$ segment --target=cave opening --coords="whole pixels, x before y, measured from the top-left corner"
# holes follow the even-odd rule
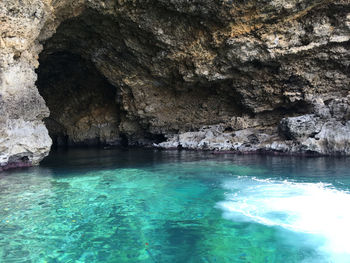
[[[110,18],[87,10],[80,15],[63,21],[58,27],[53,35],[43,43],[43,50],[39,56],[39,66],[36,71],[38,78],[36,84],[40,94],[44,99],[51,115],[44,120],[53,144],[52,148],[62,147],[85,146],[126,145],[128,140],[120,134],[119,127],[123,113],[121,109],[119,86],[112,84],[98,66],[93,57],[97,56],[98,49],[102,49],[105,42],[99,34],[108,28],[113,31],[117,29],[110,24],[115,24]]]
[[[219,79],[210,80],[206,77],[183,73],[184,61],[165,55],[171,47],[159,40],[157,36],[140,27],[134,22],[86,9],[79,15],[62,22],[51,37],[42,43],[44,48],[39,57],[38,79],[36,84],[50,111],[50,116],[44,120],[55,147],[68,146],[103,146],[107,145],[126,146],[147,146],[163,142],[175,134],[190,131],[197,131],[204,125],[212,125],[229,122],[232,116],[241,116],[243,108],[240,102],[240,96],[233,87],[232,79]],[[190,63],[184,71],[188,72],[196,71]]]
[[[119,144],[119,137],[118,126],[120,122],[120,108],[116,100],[116,95],[117,91],[96,68],[91,61],[87,60],[76,54],[71,53],[67,51],[60,51],[48,55],[44,53],[40,56],[40,66],[37,71],[38,76],[37,85],[39,91],[46,103],[50,111],[50,116],[44,120],[50,136],[53,141],[53,147],[66,146],[74,146],[91,145],[95,146],[115,144]]]
[[[144,119],[142,123],[136,114],[131,115],[130,110],[134,110],[132,90],[123,83],[121,73],[125,76],[134,75],[133,70],[141,71],[138,65],[138,56],[132,55],[125,43],[125,36],[121,33],[120,22],[107,15],[100,14],[90,9],[86,10],[76,17],[70,18],[62,22],[51,37],[42,43],[44,48],[39,57],[39,66],[36,72],[38,77],[36,85],[50,112],[50,117],[43,119],[53,142],[53,149],[60,147],[85,146],[136,146],[156,143],[166,140],[165,136],[159,131],[150,132],[148,118]],[[130,104],[123,106],[123,95]]]

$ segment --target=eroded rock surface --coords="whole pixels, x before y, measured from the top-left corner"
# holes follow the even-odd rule
[[[2,0],[0,4],[0,105],[2,112],[0,119],[0,166],[23,162],[37,164],[49,151],[52,142],[44,125],[44,118],[51,137],[57,142],[66,140],[67,144],[84,143],[156,145],[162,147],[246,151],[276,151],[286,153],[349,154],[349,106],[348,99],[350,88],[350,3],[346,0],[260,0],[256,1],[200,0],[189,1],[181,0],[58,0]]]

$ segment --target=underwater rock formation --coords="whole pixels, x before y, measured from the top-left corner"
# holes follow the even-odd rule
[[[153,145],[164,148],[174,147],[251,152],[253,151],[310,154],[350,154],[349,136],[350,132],[350,69],[350,3],[346,0],[252,0],[242,1],[220,0],[31,0],[2,0],[0,4],[0,135],[0,166],[16,166],[15,164],[36,164],[49,153],[52,142],[56,145],[95,145],[99,144],[126,145]]]

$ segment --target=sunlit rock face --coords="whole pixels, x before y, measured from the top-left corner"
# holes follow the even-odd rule
[[[290,153],[349,154],[349,125],[350,3],[344,0],[275,0],[243,1],[121,0],[117,1],[73,0],[50,1],[46,0],[24,1],[3,0],[0,4],[1,37],[0,42],[1,114],[0,121],[0,162],[2,166],[18,162],[37,163],[48,153],[52,143],[47,128],[55,144],[104,144],[155,145],[162,148],[175,147],[202,149],[244,151],[269,151]]]

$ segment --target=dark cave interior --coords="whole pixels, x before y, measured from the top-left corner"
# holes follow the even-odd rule
[[[90,61],[84,59],[78,55],[66,52],[58,52],[49,55],[40,57],[40,66],[37,72],[38,76],[37,85],[40,93],[45,100],[51,114],[45,121],[54,145],[60,146],[67,145],[94,145],[113,144],[118,143],[119,138],[118,127],[120,120],[120,109],[116,99],[116,90],[95,67]]]

